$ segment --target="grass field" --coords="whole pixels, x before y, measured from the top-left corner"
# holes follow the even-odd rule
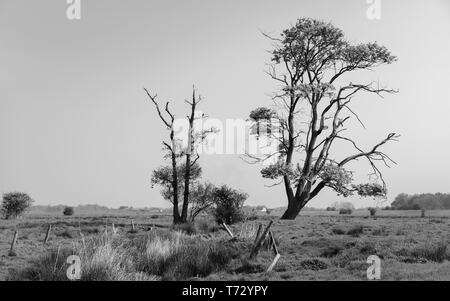
[[[227,233],[217,226],[211,226],[212,222],[199,220],[195,233],[188,234],[170,229],[171,217],[160,213],[144,213],[65,217],[61,215],[28,215],[14,221],[0,220],[0,280],[46,280],[50,277],[55,280],[64,280],[65,270],[69,266],[64,261],[67,252],[81,252],[86,259],[85,272],[89,268],[89,280],[165,280],[199,278],[207,280],[367,280],[366,271],[369,265],[365,262],[370,254],[381,257],[381,280],[450,280],[450,211],[427,211],[425,219],[420,217],[420,211],[378,211],[376,217],[369,217],[368,211],[358,210],[349,216],[340,215],[336,212],[318,211],[305,211],[294,221],[279,221],[279,212],[271,212],[271,215],[260,214],[257,219],[230,226],[236,238],[231,240]],[[281,257],[272,272],[265,272],[274,255],[264,247],[256,260],[247,260],[258,224],[267,224],[271,218],[274,222],[272,229]],[[14,256],[8,256],[11,240],[16,229],[19,234]],[[47,244],[43,244],[48,223],[53,225],[50,238]],[[130,233],[131,218],[136,225],[137,233]],[[112,235],[111,222],[119,229],[116,235]]]

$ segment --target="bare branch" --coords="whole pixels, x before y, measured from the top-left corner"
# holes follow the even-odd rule
[[[144,89],[146,93],[155,106],[158,114],[160,118],[167,127],[170,128],[171,126],[171,125],[163,116],[160,109],[158,104],[156,101],[157,94],[156,94],[153,96],[150,94],[148,90],[144,87]],[[168,103],[167,102],[166,105],[166,109],[168,105]],[[172,118],[172,122],[173,120],[173,116],[171,116]]]

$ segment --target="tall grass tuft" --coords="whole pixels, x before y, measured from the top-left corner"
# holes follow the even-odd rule
[[[239,258],[241,252],[246,252],[238,248],[234,248],[229,244],[220,240],[199,241],[198,236],[190,236],[179,231],[159,230],[153,230],[144,235],[131,236],[127,239],[105,234],[96,236],[77,242],[70,248],[56,248],[51,250],[43,256],[35,260],[31,266],[19,272],[10,275],[9,280],[23,280],[68,281],[66,274],[69,265],[65,260],[71,255],[78,255],[81,260],[81,281],[116,281],[139,280],[156,280],[160,279],[175,280],[183,280],[195,277],[204,277],[212,273],[224,269],[235,258]]]

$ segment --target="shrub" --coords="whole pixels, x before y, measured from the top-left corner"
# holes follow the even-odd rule
[[[342,247],[337,245],[332,245],[334,246],[329,246],[324,248],[321,253],[321,256],[324,257],[330,258],[331,257],[337,256],[343,249]]]
[[[353,211],[352,209],[348,208],[343,208],[339,209],[339,214],[342,215],[351,215]]]
[[[355,236],[356,237],[362,234],[364,230],[364,227],[361,225],[357,225],[353,227],[347,231],[347,235]]]
[[[418,204],[414,204],[411,206],[411,210],[421,210],[421,206]]]
[[[30,196],[24,193],[16,192],[7,193],[3,194],[3,200],[2,205],[0,210],[3,215],[6,219],[15,218],[21,215],[32,205],[33,201]]]
[[[428,243],[424,245],[420,246],[416,246],[410,249],[402,249],[397,252],[396,251],[396,255],[401,256],[405,256],[413,258],[418,261],[421,259],[429,260],[435,262],[441,263],[445,260],[450,260],[450,255],[447,249],[448,245],[446,242],[442,241],[436,244]]]
[[[248,274],[261,273],[265,271],[265,267],[262,265],[258,263],[251,262],[247,260],[244,260],[241,266],[234,270],[235,273],[243,273]]]
[[[200,241],[196,238],[186,236],[180,233],[168,232],[161,232],[154,232],[133,242],[133,244],[137,245],[136,254],[137,269],[146,273],[160,276],[165,280],[184,280],[190,278],[199,276],[203,277],[208,275],[223,268],[234,258],[238,256],[237,251],[227,244],[220,241],[211,240],[207,241]]]
[[[244,203],[248,196],[246,193],[240,192],[225,185],[224,185],[219,188],[216,188],[214,192],[214,200],[216,207],[214,214],[217,222],[220,223],[224,222],[228,224],[238,223],[244,219],[244,213],[242,209]]]
[[[326,211],[336,211],[336,208],[334,207],[328,207],[327,206]]]
[[[443,242],[441,242],[436,245],[431,245],[422,247],[415,251],[413,255],[415,255],[418,257],[426,258],[427,259],[436,262],[442,262],[447,259],[450,259],[450,257],[447,253],[447,249],[448,245]]]
[[[184,245],[164,262],[165,270],[162,276],[166,280],[179,280],[188,279],[194,277],[205,277],[213,272],[221,269],[228,264],[234,255],[232,250],[223,245],[211,242],[196,243]]]
[[[372,217],[376,215],[376,213],[377,209],[372,207],[369,207],[368,209],[369,211],[371,217],[372,215]]]
[[[332,233],[338,235],[342,235],[346,233],[344,229],[338,226],[336,226],[332,228]]]
[[[308,270],[318,271],[319,270],[327,269],[328,267],[327,263],[319,259],[307,259],[300,262],[300,265],[303,269]]]
[[[385,226],[381,226],[383,227],[376,229],[372,231],[372,235],[379,236],[385,236],[389,235],[388,231],[387,231]]]
[[[375,243],[372,241],[365,241],[358,244],[357,248],[359,248],[360,253],[366,255],[377,254],[377,251]]]
[[[66,216],[72,216],[74,213],[74,208],[72,207],[65,207],[63,211],[63,214]]]
[[[57,236],[70,239],[74,238],[74,234],[73,232],[68,230],[68,229],[65,230],[56,234]]]

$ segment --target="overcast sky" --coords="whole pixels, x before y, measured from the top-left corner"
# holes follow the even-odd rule
[[[400,59],[395,64],[372,71],[368,76],[400,91],[384,98],[362,97],[354,108],[365,121],[366,131],[356,124],[349,133],[365,147],[370,147],[391,132],[402,134],[400,142],[387,146],[386,150],[398,164],[391,169],[383,169],[389,190],[389,202],[399,193],[448,192],[449,155],[450,101],[448,94],[450,62],[450,2],[446,0],[420,1],[381,0],[381,20],[370,20],[366,13],[368,6],[365,0],[322,1],[263,1],[259,0],[219,1],[208,0],[168,1],[81,0],[81,20],[69,21],[66,16],[66,0],[0,0],[0,193],[16,190],[27,192],[40,204],[65,204],[72,205],[94,203],[115,207],[122,205],[140,207],[169,205],[160,196],[159,189],[150,187],[151,170],[162,164],[161,141],[167,134],[142,90],[144,86],[158,94],[161,100],[171,99],[180,112],[187,108],[183,100],[189,97],[194,83],[205,99],[199,109],[216,118],[246,118],[251,109],[272,104],[268,95],[276,88],[264,71],[272,44],[260,32],[276,34],[293,24],[301,17],[311,17],[329,21],[341,28],[351,42],[377,41],[387,47]],[[260,166],[247,165],[237,155],[203,156],[201,160],[204,171],[203,178],[217,184],[227,184],[245,191],[250,195],[248,205],[264,204],[271,207],[285,206],[286,198],[282,187],[267,188],[270,183],[262,179],[259,172]],[[311,202],[309,206],[324,207],[340,199],[332,192],[326,191]],[[364,180],[369,169],[363,161],[351,167]],[[374,201],[351,198],[357,207],[371,205]],[[341,158],[347,154],[336,152],[334,157]]]

